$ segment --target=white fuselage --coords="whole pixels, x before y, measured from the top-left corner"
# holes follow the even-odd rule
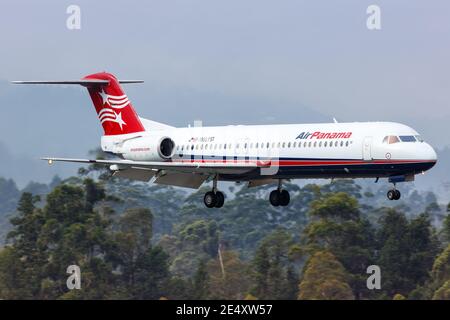
[[[240,125],[209,127],[188,127],[118,136],[102,136],[102,150],[118,154],[125,159],[139,161],[182,161],[221,162],[225,163],[240,161],[273,161],[279,168],[275,174],[291,178],[313,177],[324,178],[337,176],[360,177],[403,175],[412,175],[430,169],[436,161],[436,153],[428,143],[422,141],[416,131],[403,124],[388,122],[367,122],[361,123],[294,124],[280,125]],[[171,156],[167,158],[161,157],[156,145],[164,138],[170,138],[175,144]],[[397,137],[397,141],[388,141],[385,137]],[[253,179],[257,178],[258,174],[250,176]],[[235,177],[231,180],[240,179],[243,177]]]

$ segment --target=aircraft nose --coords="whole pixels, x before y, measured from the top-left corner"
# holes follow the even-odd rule
[[[426,145],[425,152],[427,161],[428,160],[437,161],[437,155],[432,146],[427,143]]]

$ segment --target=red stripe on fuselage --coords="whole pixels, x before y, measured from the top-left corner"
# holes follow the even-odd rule
[[[173,162],[190,163],[222,163],[226,164],[229,163],[255,163],[259,166],[268,166],[272,165],[285,166],[301,166],[340,165],[348,165],[371,164],[399,164],[418,163],[435,162],[435,160],[393,160],[377,159],[369,161],[359,160],[272,160],[274,161],[266,160],[249,160],[241,159],[237,160],[233,159],[197,159],[180,159],[172,160]]]

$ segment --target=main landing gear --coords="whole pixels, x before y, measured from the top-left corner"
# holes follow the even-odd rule
[[[401,196],[401,195],[400,191],[395,189],[392,189],[387,192],[387,198],[390,200],[399,200]]]
[[[395,188],[395,184],[394,183],[394,188],[388,191],[387,194],[387,198],[390,200],[398,200],[400,199],[401,195],[400,191]]]
[[[204,197],[204,204],[209,208],[214,208],[212,207],[220,208],[223,206],[224,202],[224,194],[221,192],[217,190],[217,183],[218,177],[216,176],[213,181],[213,187],[212,191],[207,192]]]
[[[272,206],[286,206],[289,204],[290,200],[290,196],[288,191],[284,189],[282,189],[282,180],[280,179],[278,184],[278,188],[272,191],[271,192],[269,196],[269,200]]]

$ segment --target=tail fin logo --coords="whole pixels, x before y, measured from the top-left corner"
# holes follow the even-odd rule
[[[123,121],[121,112],[116,113],[115,109],[122,109],[130,104],[128,97],[125,95],[118,96],[106,94],[103,89],[99,94],[103,102],[103,107],[105,104],[111,107],[104,107],[98,112],[98,116],[102,125],[105,122],[114,122],[118,124],[123,132],[123,125],[126,125],[125,121]]]
[[[107,104],[116,109],[121,109],[125,107],[130,104],[128,97],[125,95],[118,96],[106,94],[103,89],[102,90],[99,94],[102,99],[103,103],[103,105]]]

